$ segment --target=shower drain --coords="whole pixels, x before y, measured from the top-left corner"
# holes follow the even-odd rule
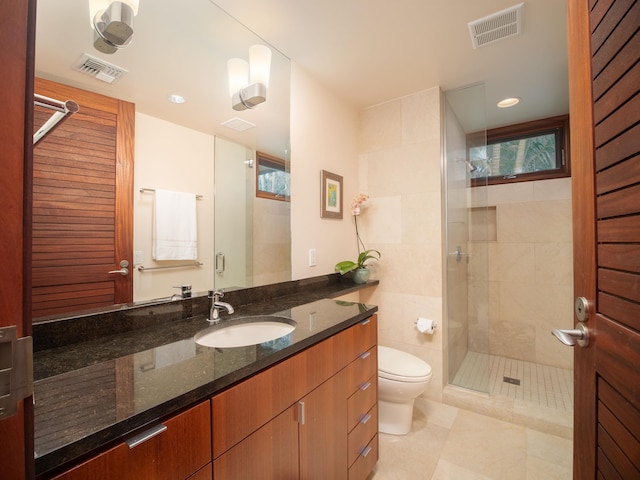
[[[519,386],[521,385],[521,381],[522,380],[514,378],[505,376],[503,378],[503,382]]]

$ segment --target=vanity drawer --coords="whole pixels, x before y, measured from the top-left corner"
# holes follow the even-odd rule
[[[374,405],[370,410],[363,415],[360,421],[352,431],[348,434],[348,464],[351,465],[355,462],[360,454],[366,451],[368,445],[371,440],[378,432],[378,422],[377,405]]]
[[[347,385],[349,395],[355,392],[373,376],[377,374],[377,347],[374,347],[361,354],[351,363],[347,367]]]
[[[184,479],[197,472],[211,462],[209,400],[170,418],[157,425],[132,436],[125,441],[54,478],[60,480],[84,480],[88,478],[116,478],[121,480],[160,479]]]
[[[359,454],[357,458],[349,469],[348,480],[365,480],[371,472],[378,458],[378,435],[376,434],[366,447]]]
[[[377,342],[377,315],[374,314],[347,329],[336,336],[339,348],[338,352],[345,355],[345,365],[349,363],[365,352],[372,348]]]
[[[348,402],[347,415],[348,431],[351,431],[361,420],[377,401],[377,375],[374,375],[364,382],[358,390],[348,398]]]

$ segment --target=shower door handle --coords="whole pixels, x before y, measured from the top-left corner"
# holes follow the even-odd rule
[[[465,252],[463,252],[461,246],[457,246],[454,252],[453,253],[449,253],[449,256],[453,256],[456,257],[456,262],[460,262],[462,258],[462,257],[466,257],[467,261],[468,264],[469,260],[469,253]]]

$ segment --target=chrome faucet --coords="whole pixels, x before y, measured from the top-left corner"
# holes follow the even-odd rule
[[[171,301],[187,298],[190,298],[192,295],[192,286],[187,284],[188,285],[175,286],[172,288],[180,288],[180,293],[173,294],[171,297]]]
[[[220,301],[220,298],[224,296],[224,292],[220,291],[209,290],[208,294],[209,304],[209,318],[206,320],[211,323],[219,322],[220,314],[219,309],[224,308],[228,314],[234,313],[234,308],[228,303]]]

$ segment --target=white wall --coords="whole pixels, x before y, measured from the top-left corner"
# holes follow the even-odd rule
[[[180,292],[172,286],[190,283],[195,291],[205,291],[212,287],[213,269],[213,219],[214,193],[213,187],[214,171],[214,137],[137,112],[136,117],[134,180],[134,252],[139,251],[142,257],[141,264],[148,268],[190,262],[154,262],[151,257],[153,205],[153,194],[139,192],[141,188],[162,189],[195,193],[204,196],[197,204],[198,238],[198,260],[205,265],[200,268],[175,269],[141,272],[133,268],[134,282],[134,301],[165,297]],[[190,167],[185,169],[186,159]]]
[[[292,236],[292,280],[333,273],[335,264],[342,260],[353,259],[357,256],[354,227],[349,213],[351,200],[358,192],[358,113],[327,90],[292,61],[291,104],[291,157],[292,191],[291,214]],[[321,169],[343,176],[344,197],[344,215],[342,220],[320,218],[321,199],[320,181]],[[313,248],[317,250],[317,267],[308,266],[308,251]]]

